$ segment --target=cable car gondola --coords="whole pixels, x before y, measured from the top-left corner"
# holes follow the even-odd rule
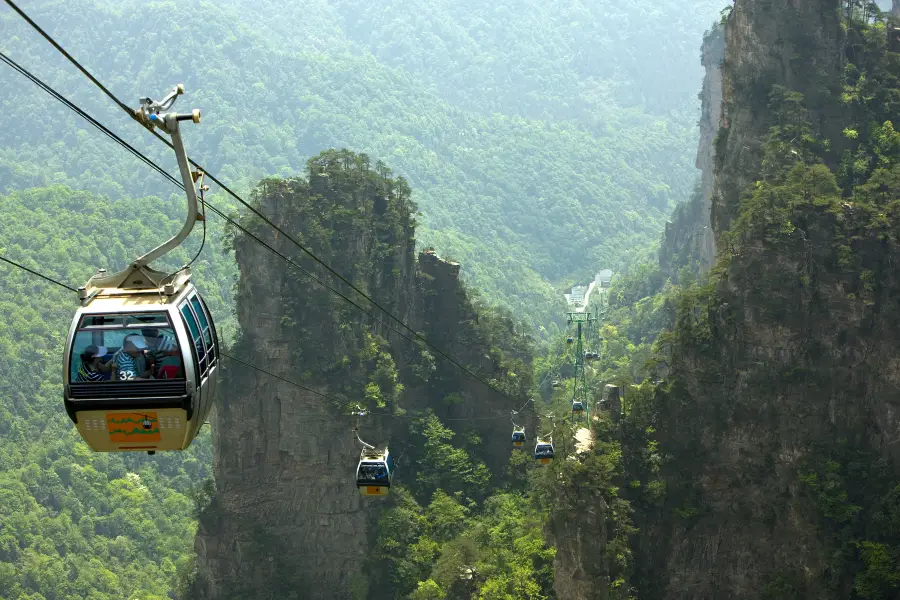
[[[567,345],[568,344],[572,344],[574,343],[574,339],[572,336],[568,336],[566,340]]]
[[[520,429],[514,429],[512,436],[512,442],[515,447],[521,447],[526,440],[524,428]]]
[[[378,451],[373,448],[364,448],[361,453],[356,476],[356,484],[362,496],[385,496],[389,495],[393,471],[393,460],[387,448],[382,451]]]
[[[534,450],[534,459],[540,464],[548,464],[554,459],[554,449],[552,439],[548,442],[539,439]]]
[[[580,401],[574,400],[572,402],[572,412],[575,413],[583,413],[585,409],[584,407],[584,403]]]
[[[179,132],[180,121],[200,122],[198,109],[189,114],[159,113],[169,109],[184,89],[180,84],[159,103],[145,97],[134,115],[150,129],[157,127],[171,136],[188,199],[188,211],[185,224],[173,238],[138,259],[122,272],[109,275],[102,268],[78,291],[82,306],[75,314],[68,334],[63,371],[65,409],[84,440],[95,452],[181,450],[187,448],[205,422],[214,402],[219,356],[217,333],[207,306],[192,283],[189,266],[171,274],[155,270],[148,265],[178,246],[190,233],[196,221],[204,219],[198,212],[196,183],[199,178],[202,195],[202,173],[192,173]]]
[[[368,414],[361,407],[357,413],[357,423],[353,430],[355,440],[361,444],[362,448],[356,474],[356,484],[361,496],[388,496],[394,471],[393,460],[386,445],[383,450],[377,450],[374,446],[363,441],[359,435],[359,418]]]
[[[551,383],[552,388],[557,389],[561,387],[561,384],[559,380],[557,379],[553,379]]]

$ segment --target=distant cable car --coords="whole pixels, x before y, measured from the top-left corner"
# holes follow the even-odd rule
[[[393,471],[393,461],[388,449],[381,451],[370,448],[364,448],[361,453],[356,475],[356,484],[362,496],[385,496],[389,495]]]
[[[356,474],[356,484],[361,496],[388,496],[394,471],[393,460],[386,445],[384,450],[380,450],[362,440],[359,435],[359,425],[360,417],[364,417],[368,413],[360,407],[360,411],[355,413],[357,417],[357,423],[353,430],[355,440],[361,444],[362,448]]]
[[[550,441],[544,441],[539,439],[534,450],[534,459],[540,464],[549,464],[554,457],[554,449],[551,437]]]
[[[512,442],[515,447],[521,447],[526,440],[526,437],[524,429],[515,429],[512,434]]]
[[[574,339],[572,336],[568,336],[566,341],[568,345],[574,343]]]
[[[552,388],[560,388],[561,386],[560,382],[558,379],[554,379],[551,384]]]
[[[573,400],[572,403],[572,412],[575,413],[583,413],[585,409],[584,410],[584,405],[582,401]]]
[[[200,122],[198,109],[187,115],[174,113],[158,114],[169,109],[184,89],[180,84],[159,103],[145,98],[135,116],[150,128],[157,127],[170,134],[187,194],[188,212],[184,226],[173,238],[138,259],[121,272],[108,276],[103,268],[78,291],[82,306],[75,314],[68,335],[63,366],[64,406],[82,438],[95,452],[178,450],[186,449],[199,432],[213,405],[220,354],[215,326],[205,303],[191,282],[188,266],[173,273],[156,271],[148,265],[178,246],[190,233],[197,221],[204,218],[198,213],[196,182],[199,178],[201,194],[206,189],[202,184],[202,173],[192,174],[179,131],[180,121]]]

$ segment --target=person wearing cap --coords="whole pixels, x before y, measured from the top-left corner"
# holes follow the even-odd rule
[[[174,337],[169,333],[161,331],[157,328],[148,328],[140,330],[150,349],[150,353],[154,354],[156,358],[155,360],[159,361],[166,357],[175,356],[180,356],[180,351]]]
[[[152,369],[148,367],[148,362],[145,354],[148,349],[148,346],[143,336],[139,334],[133,334],[126,337],[122,348],[113,356],[113,361],[118,365],[115,375],[115,380],[147,379],[152,375]]]
[[[156,370],[162,367],[173,366],[180,372],[181,357],[181,353],[176,340],[173,335],[157,328],[146,328],[141,330],[143,336],[148,345],[148,350],[146,357],[150,363],[150,367],[154,372],[154,376],[158,377],[161,375]]]
[[[110,372],[117,368],[115,361],[110,361],[105,363],[101,360],[107,354],[107,348],[104,346],[88,345],[81,354],[82,363],[78,370],[77,377],[77,381],[84,382],[93,382],[102,381],[110,379]]]

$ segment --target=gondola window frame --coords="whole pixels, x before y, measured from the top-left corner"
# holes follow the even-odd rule
[[[210,363],[211,364],[210,368],[217,364],[218,360],[219,340],[217,331],[214,320],[212,318],[212,314],[202,296],[198,292],[197,296],[207,318],[208,319],[210,332],[212,336],[212,344],[215,351],[213,359]]]
[[[188,335],[192,342],[192,355],[197,366],[197,386],[201,385],[202,381],[208,374],[208,366],[206,354],[198,321],[191,308],[187,298],[179,304],[179,309]]]
[[[214,365],[217,359],[215,342],[217,341],[210,324],[212,321],[210,317],[207,313],[206,308],[198,294],[192,294],[188,299],[190,305],[198,320],[204,344],[206,348],[207,370],[211,369]]]
[[[195,292],[188,296],[178,305],[188,333],[197,351],[194,358],[198,360],[198,385],[206,378],[217,363],[217,334],[211,325],[212,321],[205,304],[200,295]],[[194,328],[184,313],[186,308],[193,321]],[[196,356],[201,349],[203,353],[203,357]],[[199,307],[201,311],[196,310]]]
[[[214,327],[212,319],[205,302],[199,293],[193,291],[177,304],[187,334],[191,339],[193,347],[192,354],[197,366],[197,387],[199,391],[211,375],[217,364],[218,337]],[[203,394],[199,399],[197,408],[202,416],[207,414],[211,398],[210,394]],[[197,352],[203,352],[204,359],[200,360]],[[202,312],[195,309],[198,305]],[[199,314],[203,314],[203,318],[199,318]],[[192,325],[196,325],[196,330]]]

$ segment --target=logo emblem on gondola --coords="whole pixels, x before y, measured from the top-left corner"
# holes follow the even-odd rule
[[[107,413],[106,418],[107,428],[111,442],[144,442],[161,441],[158,413],[153,412],[145,413]]]

